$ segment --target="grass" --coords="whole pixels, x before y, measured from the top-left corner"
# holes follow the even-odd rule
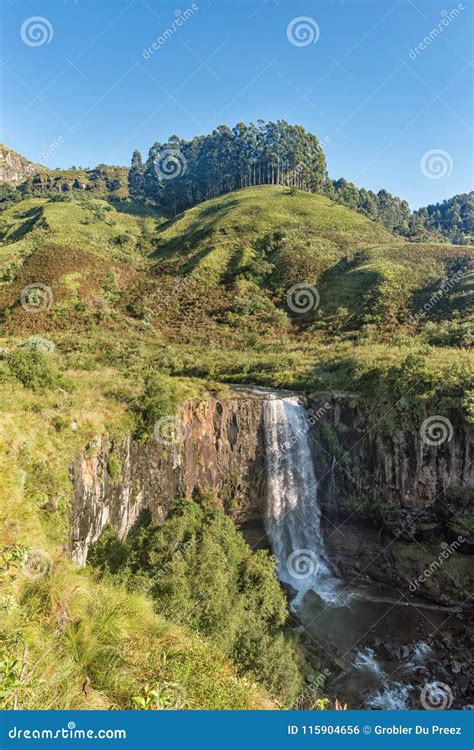
[[[269,708],[274,706],[264,690],[248,679],[238,676],[235,667],[207,641],[183,627],[156,615],[150,600],[93,578],[88,571],[75,569],[68,560],[70,482],[67,470],[77,450],[93,444],[94,438],[105,431],[118,437],[132,430],[132,417],[123,404],[104,393],[120,386],[116,372],[104,370],[98,372],[69,373],[71,382],[68,392],[63,389],[32,391],[12,382],[0,385],[2,403],[11,404],[0,416],[0,546],[2,550],[0,628],[0,651],[21,663],[26,650],[26,665],[17,696],[21,708],[61,709],[86,708],[133,708],[132,697],[142,693],[146,684],[178,683],[184,688],[188,708]],[[26,550],[26,555],[35,554],[51,568],[45,576],[32,581],[11,558],[15,550]],[[86,679],[91,680],[87,696],[81,690]],[[8,708],[14,693],[4,696],[3,705]],[[182,395],[190,395],[193,390],[189,386]]]
[[[2,212],[0,228],[0,401],[7,406],[0,412],[0,544],[4,551],[0,619],[0,646],[20,667],[27,646],[26,668],[17,699],[23,708],[131,708],[133,699],[157,682],[180,682],[191,708],[266,708],[274,705],[264,690],[238,675],[232,663],[191,630],[156,615],[147,597],[134,595],[73,568],[68,561],[69,513],[71,490],[68,469],[76,452],[92,446],[105,431],[115,440],[135,431],[145,405],[154,418],[156,407],[225,391],[232,383],[253,383],[303,390],[316,394],[347,393],[379,416],[400,397],[401,410],[390,410],[390,430],[417,424],[428,406],[467,421],[473,409],[473,353],[457,343],[470,340],[464,329],[471,321],[473,248],[431,244],[410,245],[365,218],[323,197],[269,186],[249,189],[208,201],[169,221],[129,202],[79,193],[69,199],[29,198]],[[34,333],[56,344],[50,360],[60,378],[46,390],[23,387],[15,375],[10,352]],[[301,316],[287,308],[287,288],[304,281],[318,286],[320,306]],[[24,286],[39,282],[51,287],[52,309],[35,314],[26,312],[18,302]],[[32,548],[42,550],[54,566],[39,582],[27,579],[14,560]],[[415,324],[410,317],[459,266],[466,270],[459,282]],[[156,399],[143,391],[149,373],[156,373],[160,388]],[[87,696],[81,689],[87,677],[91,684]]]

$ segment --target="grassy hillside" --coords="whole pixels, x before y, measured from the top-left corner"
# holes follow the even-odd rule
[[[274,705],[262,688],[238,675],[234,666],[205,639],[155,613],[148,597],[96,580],[88,570],[77,571],[67,560],[69,498],[71,491],[67,471],[76,450],[88,445],[93,450],[93,440],[105,430],[117,436],[131,424],[120,404],[97,394],[118,384],[112,372],[101,371],[100,376],[82,373],[64,388],[33,391],[13,384],[0,383],[0,396],[3,407],[0,414],[0,545],[1,549],[0,672],[2,707],[41,708],[134,708],[133,697],[144,695],[157,684],[184,685],[186,708],[268,708]]]
[[[293,195],[286,188],[264,187],[244,190],[206,202],[169,221],[140,206],[75,195],[67,200],[28,199],[2,212],[0,266],[0,302],[8,311],[8,330],[58,328],[71,316],[73,326],[89,325],[94,306],[106,307],[126,326],[141,320],[170,338],[218,336],[219,340],[240,337],[243,330],[260,335],[299,334],[309,328],[314,335],[334,332],[334,328],[349,332],[374,323],[380,331],[391,331],[394,325],[405,324],[445,280],[462,272],[440,301],[414,322],[418,331],[431,319],[449,319],[455,310],[462,317],[472,297],[472,248],[438,244],[410,244],[392,236],[379,225],[319,195],[300,193]],[[46,314],[27,319],[15,305],[23,288],[36,281],[50,286],[56,303]],[[288,308],[287,295],[293,285],[305,283],[317,286],[320,303],[305,314]]]
[[[412,244],[397,239],[377,224],[321,196],[271,186],[244,190],[211,200],[169,220],[138,204],[112,202],[81,195],[58,201],[34,197],[2,212],[0,258],[0,335],[17,342],[35,333],[53,338],[65,367],[116,367],[140,378],[148,365],[176,378],[194,377],[224,381],[250,380],[316,388],[332,387],[336,378],[339,388],[376,363],[400,362],[410,354],[422,355],[438,373],[458,362],[471,363],[473,280],[473,247],[442,244]],[[21,290],[38,282],[49,287],[49,298],[39,312],[27,312],[21,304]],[[300,310],[291,293],[294,285],[309,285],[309,309]]]
[[[157,681],[184,684],[189,707],[268,708],[283,697],[269,694],[203,635],[156,612],[150,598],[73,568],[68,561],[69,465],[77,449],[93,449],[97,436],[106,430],[113,438],[151,426],[146,421],[177,408],[184,399],[222,389],[230,382],[256,382],[324,392],[347,391],[374,405],[381,417],[400,393],[404,408],[414,413],[433,402],[439,410],[456,409],[465,420],[474,412],[472,339],[473,247],[405,243],[369,220],[321,196],[267,187],[247,189],[209,201],[171,219],[127,201],[112,201],[80,192],[63,199],[32,197],[11,206],[0,215],[0,541],[3,551],[0,625],[1,677],[7,706],[54,708],[128,707]],[[317,303],[302,313],[289,304],[288,293],[295,284],[309,284],[317,290]],[[38,578],[25,575],[23,564],[38,549],[49,573]],[[37,311],[21,303],[24,288],[43,284]]]
[[[209,201],[188,211],[160,230],[155,256],[160,263],[159,268],[172,268],[174,273],[192,273],[210,280],[231,281],[243,276],[258,276],[258,262],[264,258],[273,268],[264,273],[265,285],[273,289],[304,281],[321,282],[323,291],[327,290],[327,305],[351,303],[353,297],[368,292],[387,297],[397,288],[407,294],[439,278],[452,257],[472,257],[472,250],[443,245],[413,245],[396,238],[379,225],[322,196],[300,192],[294,195],[286,188],[262,187],[244,190]]]

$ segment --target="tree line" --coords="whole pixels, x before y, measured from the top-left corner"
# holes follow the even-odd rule
[[[422,239],[434,231],[456,243],[468,242],[472,235],[473,213],[473,194],[467,194],[412,212],[407,202],[383,189],[376,193],[357,186],[343,178],[333,180],[328,176],[324,153],[317,137],[298,125],[291,125],[284,120],[266,123],[259,119],[256,124],[239,123],[233,128],[221,125],[208,135],[194,137],[190,142],[173,134],[165,144],[154,142],[144,163],[140,151],[134,151],[129,174],[129,193],[133,200],[150,202],[166,212],[175,214],[210,198],[242,188],[260,185],[287,185],[290,189],[322,193],[331,199],[382,224],[390,231],[412,239]]]
[[[462,244],[466,242],[472,242],[474,237],[474,192],[456,195],[439,203],[427,205],[414,213],[421,218],[426,228],[440,233],[447,237],[450,241],[456,244]]]
[[[363,188],[359,189],[352,183],[343,178],[336,180],[325,180],[323,192],[333,200],[361,213],[373,220],[381,223],[390,231],[412,239],[420,239],[427,238],[429,232],[434,232],[448,239],[455,244],[466,244],[472,241],[474,233],[474,192],[457,195],[440,203],[421,208],[412,212],[407,201],[391,194],[383,188],[377,193]]]
[[[173,136],[164,144],[157,142],[150,149],[147,160],[143,163],[140,151],[135,151],[132,158],[129,181],[130,196],[136,200],[149,200],[165,210],[176,213],[210,198],[242,188],[260,185],[286,185],[291,188],[312,192],[321,192],[326,174],[325,156],[318,139],[299,125],[291,125],[283,120],[265,123],[260,119],[256,125],[239,123],[233,128],[222,125],[206,136],[198,136],[189,141]]]

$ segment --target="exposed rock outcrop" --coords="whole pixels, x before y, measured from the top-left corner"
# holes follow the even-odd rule
[[[471,533],[474,491],[474,434],[457,414],[451,416],[452,438],[448,432],[439,445],[429,444],[422,428],[423,421],[430,415],[400,415],[399,420],[388,422],[366,409],[353,397],[329,397],[330,408],[322,409],[319,399],[312,405],[320,416],[313,426],[314,453],[317,466],[327,549],[332,561],[345,578],[357,582],[378,580],[446,604],[466,601],[473,582],[468,576],[467,553],[472,552]]]
[[[261,523],[263,490],[262,401],[249,396],[245,398],[211,399],[206,402],[187,402],[177,433],[178,439],[173,444],[153,439],[142,445],[128,438],[119,445],[111,445],[105,435],[87,451],[77,456],[71,471],[74,488],[72,519],[72,557],[79,564],[84,564],[89,546],[96,541],[107,524],[114,525],[122,538],[132,531],[143,511],[148,510],[154,523],[162,524],[174,499],[180,494],[190,498],[195,490],[210,491],[239,525],[254,528],[258,537],[265,537]]]
[[[0,181],[15,184],[21,183],[27,178],[37,173],[39,167],[28,160],[19,154],[0,143]]]
[[[426,444],[415,421],[401,419],[399,428],[389,427],[350,396],[307,399],[319,488],[318,501],[321,505],[327,552],[343,577],[360,581],[379,580],[410,593],[422,594],[440,603],[464,602],[472,582],[466,575],[469,546],[469,514],[474,488],[474,441],[464,422],[453,419],[453,438],[438,446]],[[209,491],[242,528],[249,542],[256,546],[264,544],[263,505],[265,494],[265,459],[261,396],[237,390],[232,398],[188,402],[184,408],[178,440],[169,445],[153,438],[144,445],[129,438],[113,446],[106,435],[77,458],[71,471],[74,488],[72,523],[72,559],[84,565],[89,546],[98,539],[106,524],[113,524],[123,538],[134,529],[147,509],[154,523],[162,524],[176,496],[191,497],[195,490]]]

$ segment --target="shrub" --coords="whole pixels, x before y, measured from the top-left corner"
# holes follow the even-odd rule
[[[44,352],[37,349],[21,348],[16,348],[10,355],[8,362],[10,370],[17,380],[18,380],[26,387],[34,389],[45,387],[47,388],[57,385],[59,378],[57,371],[51,364],[47,356]]]
[[[144,587],[153,597],[157,610],[168,618],[186,623],[205,637],[210,638],[217,648],[231,658],[241,672],[264,684],[273,696],[288,705],[292,704],[301,685],[296,646],[284,632],[287,611],[286,600],[275,574],[274,560],[263,549],[253,553],[229,517],[207,499],[198,502],[184,500],[178,501],[163,527],[145,527],[127,541],[119,542],[115,533],[109,528],[90,553],[89,562],[104,573],[116,574],[120,580],[126,579],[130,587]]]
[[[163,376],[155,372],[151,371],[145,374],[143,389],[136,403],[136,412],[138,416],[137,432],[136,436],[143,439],[150,437],[157,421],[164,416],[172,416],[176,413],[177,403],[177,399],[176,394],[173,388]]]

